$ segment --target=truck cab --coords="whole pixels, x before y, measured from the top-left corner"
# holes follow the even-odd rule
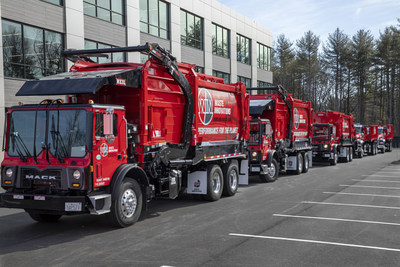
[[[378,149],[381,153],[385,153],[386,147],[386,143],[384,131],[384,126],[381,126],[381,125],[377,127],[378,131],[378,135],[377,139],[378,145]]]
[[[101,214],[110,211],[111,199],[109,193],[98,189],[110,185],[114,171],[122,164],[127,162],[128,137],[126,135],[128,125],[125,120],[125,110],[122,106],[86,104],[65,104],[58,100],[47,100],[38,105],[25,105],[15,106],[9,109],[7,115],[6,137],[4,146],[6,152],[2,166],[2,186],[6,191],[2,197],[3,205],[12,208],[23,207],[33,219],[41,221],[55,220],[63,215],[85,213],[89,210],[91,214]],[[132,213],[136,207],[131,206]]]
[[[252,119],[250,122],[249,154],[250,166],[250,175],[260,175],[260,179],[264,182],[271,182],[277,179],[279,170],[277,161],[273,158],[272,143],[273,130],[270,121],[267,119]]]
[[[338,160],[337,147],[335,143],[336,135],[336,126],[332,124],[328,123],[314,123],[313,126],[313,159],[325,161],[329,161],[331,165],[336,165]]]

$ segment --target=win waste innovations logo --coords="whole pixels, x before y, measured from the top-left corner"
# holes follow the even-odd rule
[[[198,104],[199,110],[198,114],[201,121],[203,125],[207,125],[211,122],[213,115],[213,101],[210,92],[206,89],[203,88],[199,90],[198,97]]]

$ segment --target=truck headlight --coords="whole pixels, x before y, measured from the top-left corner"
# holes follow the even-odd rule
[[[255,157],[253,158],[257,157],[257,152],[255,151],[253,152],[252,153],[252,157]]]
[[[6,173],[5,173],[8,178],[11,178],[13,175],[13,170],[10,168],[9,167],[6,171]]]
[[[324,149],[328,149],[329,145],[328,144],[324,144],[323,148],[324,146]]]
[[[80,171],[79,170],[75,170],[73,173],[73,177],[77,180],[80,179],[81,175]]]

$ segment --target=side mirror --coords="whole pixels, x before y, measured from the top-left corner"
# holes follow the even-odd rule
[[[103,114],[103,133],[105,136],[112,135],[113,133],[113,114],[111,113],[107,113]]]

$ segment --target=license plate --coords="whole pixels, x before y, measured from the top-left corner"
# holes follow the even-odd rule
[[[318,154],[318,152],[313,152],[314,155]]]
[[[327,157],[330,157],[330,154],[326,154],[323,156]]]
[[[41,201],[45,200],[45,196],[34,196],[34,200],[40,200]]]
[[[78,202],[66,202],[65,205],[65,211],[82,211],[82,203]]]
[[[24,195],[13,195],[13,199],[23,200],[24,199]]]
[[[251,170],[253,172],[260,172],[260,167],[252,167]]]

